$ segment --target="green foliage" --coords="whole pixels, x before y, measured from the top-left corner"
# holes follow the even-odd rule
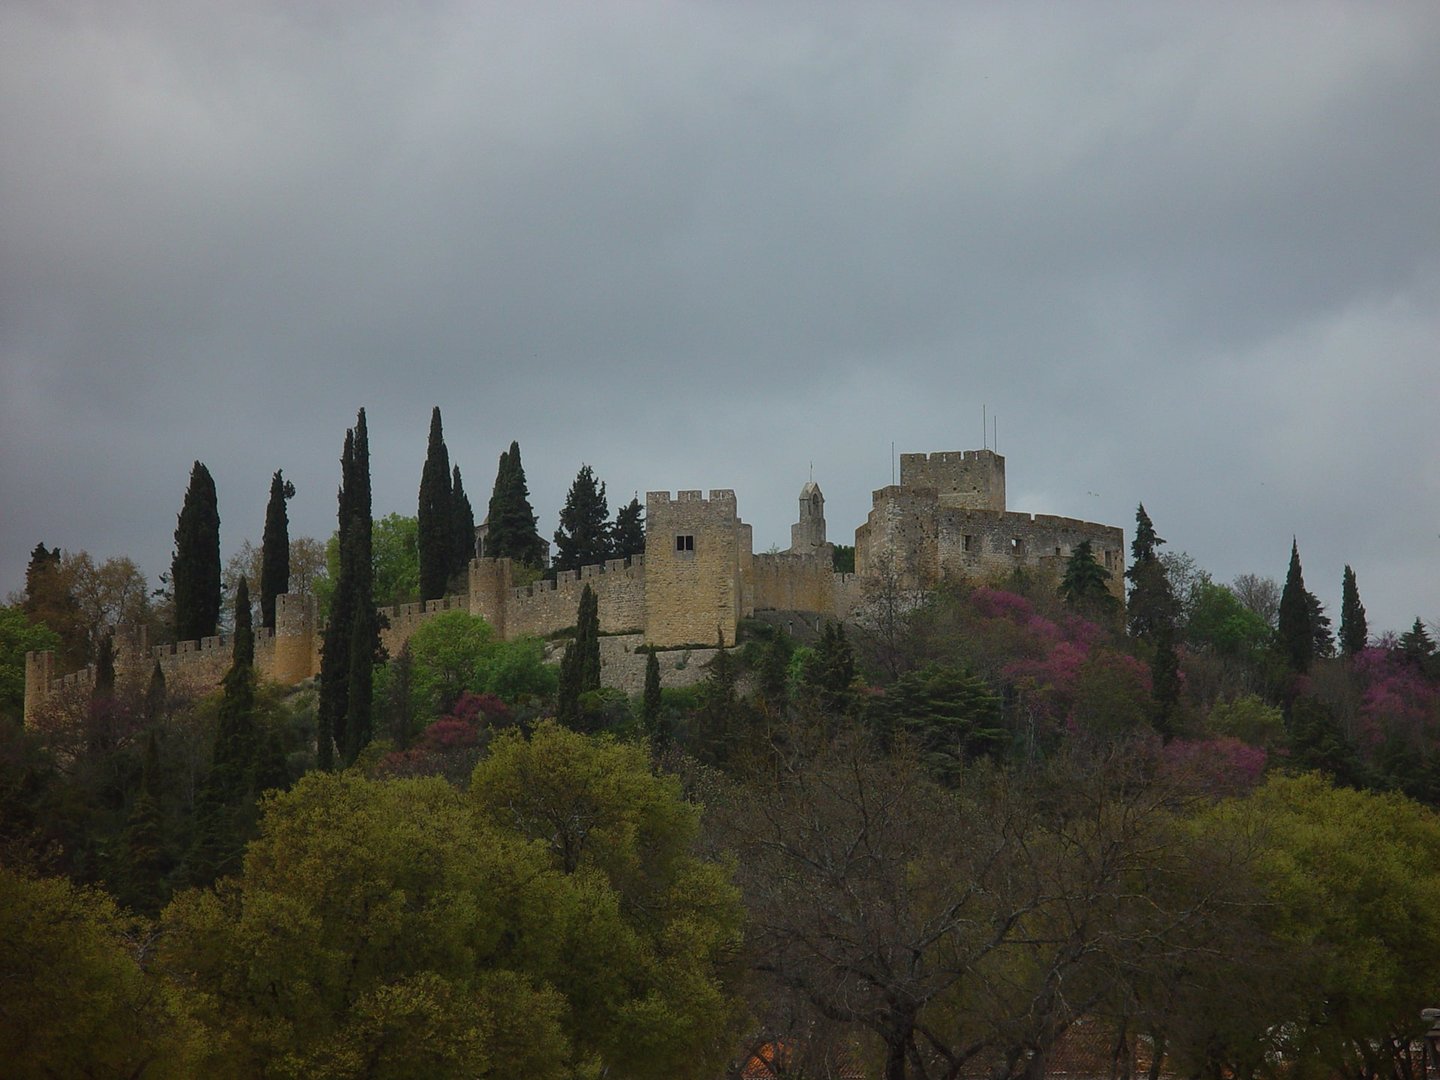
[[[544,664],[543,643],[531,637],[501,642],[483,619],[454,609],[429,618],[410,638],[407,645],[408,657],[409,708],[414,728],[447,713],[462,693],[495,694],[510,705],[527,698],[545,698],[555,691],[554,669]],[[392,679],[400,657],[390,664]]]
[[[492,558],[509,558],[521,566],[538,569],[543,565],[544,543],[538,532],[537,521],[529,500],[529,494],[518,442],[512,441],[510,448],[500,458],[487,516],[488,526],[482,555]]]
[[[1285,738],[1285,727],[1282,711],[1277,707],[1267,704],[1258,696],[1251,694],[1216,705],[1210,710],[1205,727],[1211,733],[1218,736],[1236,738],[1247,744],[1268,749],[1282,745]]]
[[[1308,671],[1315,650],[1314,627],[1311,620],[1310,597],[1304,586],[1303,574],[1298,553],[1298,543],[1292,540],[1292,552],[1281,599],[1276,643],[1284,660],[1292,670],[1301,673]]]
[[[272,479],[262,540],[262,563],[259,581],[262,627],[274,630],[276,617],[276,597],[290,590],[290,545],[286,501],[295,495],[295,485],[283,479],[282,470],[276,470]]]
[[[957,668],[934,664],[902,675],[871,702],[867,711],[871,724],[882,734],[884,743],[891,744],[902,734],[913,740],[928,770],[943,783],[955,782],[968,759],[999,753],[1008,739],[1002,723],[1001,699],[984,680]]]
[[[840,573],[851,574],[855,573],[855,549],[853,545],[835,544],[832,548],[832,566],[835,572]]]
[[[60,638],[57,648],[57,665],[64,670],[74,670],[87,664],[94,656],[79,605],[73,594],[71,574],[67,574],[59,547],[48,550],[44,543],[39,543],[32,551],[26,571],[26,590],[20,607],[32,623],[46,626]]]
[[[597,482],[591,467],[583,464],[570,488],[559,516],[559,527],[555,534],[555,552],[553,566],[556,571],[576,570],[583,566],[603,563],[611,555],[609,515],[604,482]]]
[[[194,640],[214,635],[217,629],[221,606],[221,570],[218,509],[214,482],[207,468],[197,460],[193,465],[189,483],[174,535],[175,547],[171,570],[176,638],[180,641]]]
[[[662,708],[662,691],[658,658],[657,654],[652,651],[647,654],[642,704],[640,718],[643,731],[651,740],[657,750],[662,750],[670,741],[672,734]]]
[[[28,617],[21,606],[0,606],[0,721],[19,721],[23,712],[25,682],[25,654],[30,651],[56,650],[60,644],[60,637],[54,630]]]
[[[98,890],[79,888],[60,878],[31,878],[0,865],[0,970],[6,990],[0,997],[0,1058],[9,1077],[83,1077],[182,1076],[177,1060],[183,1026],[175,1008],[174,993],[145,974],[137,958],[145,924],[118,911],[112,899]]]
[[[308,775],[292,792],[267,798],[259,836],[246,855],[244,874],[215,893],[183,894],[165,912],[160,965],[194,989],[195,1018],[207,1035],[205,1071],[214,1075],[510,1077],[708,1077],[716,1073],[738,1014],[725,965],[738,933],[738,901],[719,867],[695,857],[696,811],[681,801],[675,783],[650,776],[644,753],[541,726],[532,742],[504,736],[476,772],[468,801],[442,780],[371,781],[353,773]],[[557,835],[554,821],[575,831]]]
[[[454,531],[451,468],[443,436],[440,410],[437,405],[432,412],[428,446],[419,490],[418,529],[420,595],[423,601],[445,597],[454,554]]]
[[[1190,617],[1186,630],[1189,643],[1196,649],[1209,649],[1225,656],[1240,657],[1249,656],[1268,645],[1274,635],[1261,616],[1246,608],[1227,586],[1200,581],[1193,587],[1190,605]]]

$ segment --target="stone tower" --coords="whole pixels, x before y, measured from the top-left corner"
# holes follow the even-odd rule
[[[796,554],[812,554],[826,546],[826,527],[824,515],[824,497],[818,485],[812,480],[805,484],[799,496],[799,519],[791,528],[791,541],[790,552]]]
[[[644,563],[646,642],[654,645],[710,644],[722,634],[727,645],[734,644],[738,620],[746,614],[745,585],[752,553],[749,526],[739,521],[733,490],[710,490],[708,500],[697,490],[680,490],[673,499],[667,491],[646,493],[646,549]]]

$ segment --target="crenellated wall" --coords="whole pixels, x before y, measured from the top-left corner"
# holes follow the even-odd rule
[[[907,454],[902,454],[900,460],[900,486],[908,488],[934,488],[941,505],[998,511],[1006,510],[1005,459],[989,449],[980,450]]]
[[[739,522],[733,490],[710,490],[708,500],[697,490],[680,490],[673,499],[668,492],[648,492],[646,510],[647,551],[645,561],[646,641],[656,645],[706,644],[722,636],[727,643],[733,643],[740,618],[747,614],[747,578],[752,574],[749,527]]]
[[[514,586],[514,567],[509,559],[479,559],[471,562],[470,577],[469,611],[486,619],[502,637],[544,636],[575,624],[581,593],[588,583],[596,595],[601,631],[608,634],[643,630],[646,624],[645,557],[637,556],[628,563],[622,559],[558,573],[555,581],[540,580],[525,586]]]
[[[817,553],[796,553],[756,554],[752,559],[753,602],[750,611],[769,610],[802,611],[832,613],[836,611],[835,588],[836,574],[833,568],[832,548],[827,544]]]

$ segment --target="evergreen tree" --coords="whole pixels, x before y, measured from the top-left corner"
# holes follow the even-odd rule
[[[1167,542],[1157,535],[1142,503],[1137,508],[1135,537],[1132,543],[1131,567],[1124,573],[1130,584],[1128,603],[1129,634],[1136,638],[1153,639],[1164,630],[1173,628],[1177,613],[1177,607],[1164,565],[1157,553],[1157,548]]]
[[[212,778],[216,796],[223,802],[235,802],[250,796],[256,744],[255,710],[256,704],[256,677],[254,667],[254,645],[247,578],[241,577],[235,597],[235,626],[231,665],[223,679],[215,745],[212,760]]]
[[[321,656],[320,694],[317,715],[317,765],[322,769],[332,769],[337,751],[343,764],[350,764],[371,738],[373,666],[380,656],[379,619],[374,603],[373,528],[368,444],[365,411],[360,409],[355,427],[347,431],[342,461],[338,535],[339,565]]]
[[[263,534],[260,585],[261,626],[274,631],[276,623],[276,596],[289,592],[290,566],[287,502],[295,493],[294,484],[284,480],[281,469],[273,474]]]
[[[1331,621],[1318,597],[1307,590],[1306,600],[1312,631],[1312,657],[1319,658],[1333,657],[1335,650],[1335,641],[1331,628]]]
[[[509,558],[519,565],[540,569],[544,560],[544,543],[538,532],[537,521],[529,500],[528,488],[518,443],[512,441],[510,449],[501,455],[493,491],[488,508],[488,528],[482,555],[491,558]]]
[[[317,707],[317,766],[324,771],[333,768],[336,745],[343,745],[349,678],[350,639],[353,610],[353,546],[347,541],[352,525],[352,475],[354,471],[354,429],[347,429],[341,461],[342,482],[338,493],[337,536],[340,559],[322,645],[320,683]]]
[[[92,701],[105,701],[114,697],[116,676],[115,663],[115,655],[112,634],[106,633],[100,638],[95,665],[95,677],[92,690]]]
[[[1175,648],[1175,631],[1169,627],[1164,627],[1155,634],[1155,650],[1150,663],[1152,683],[1153,716],[1152,723],[1156,731],[1167,740],[1175,734],[1175,712],[1179,702],[1181,685],[1178,655]]]
[[[657,654],[652,649],[647,656],[641,714],[642,728],[651,740],[653,749],[657,752],[663,750],[670,740],[670,731],[663,710],[659,663]]]
[[[643,519],[643,508],[636,496],[630,502],[617,511],[612,538],[612,557],[628,559],[645,552],[645,535]]]
[[[452,534],[451,577],[452,581],[459,577],[462,583],[460,591],[465,589],[464,580],[471,560],[474,556],[475,540],[475,523],[473,507],[464,489],[459,465],[453,465],[452,470]]]
[[[59,636],[60,641],[56,659],[64,670],[75,670],[92,661],[91,645],[79,607],[63,569],[61,548],[48,549],[42,541],[32,550],[25,577],[25,595],[20,607],[33,623],[43,624]]]
[[[1410,630],[1400,637],[1398,644],[1401,655],[1409,662],[1422,666],[1435,651],[1436,647],[1421,619],[1417,616]]]
[[[1292,670],[1302,673],[1308,671],[1314,652],[1315,643],[1309,595],[1305,589],[1297,542],[1292,537],[1292,553],[1282,593],[1278,620],[1277,643],[1283,658]]]
[[[348,539],[352,547],[350,566],[353,581],[348,673],[344,751],[344,764],[351,764],[372,738],[373,688],[374,665],[382,659],[379,618],[374,601],[373,544],[373,522],[368,440],[365,412],[363,407],[356,418],[352,480],[355,493],[351,507],[352,521]]]
[[[1100,565],[1094,557],[1091,541],[1087,539],[1078,544],[1067,561],[1058,592],[1068,608],[1092,617],[1107,618],[1115,612],[1118,602],[1109,589],[1110,572]]]
[[[691,753],[704,764],[724,766],[742,742],[746,720],[740,703],[737,686],[738,676],[734,657],[726,647],[722,631],[718,636],[717,651],[707,664],[707,675],[699,687],[700,702],[691,722]]]
[[[556,553],[553,565],[557,571],[576,570],[583,566],[604,562],[610,556],[610,537],[609,514],[604,482],[597,482],[589,465],[582,465],[570,489],[560,515],[560,527],[555,534]]]
[[[193,465],[189,484],[174,535],[175,545],[171,571],[176,638],[181,641],[195,640],[215,635],[221,608],[221,569],[218,510],[215,485],[207,468],[197,460]]]
[[[144,701],[144,718],[148,724],[153,725],[165,716],[167,701],[166,681],[158,658],[153,666]]]
[[[600,689],[600,670],[598,600],[588,582],[582,590],[577,616],[576,633],[567,646],[562,657],[557,695],[557,720],[575,730],[582,730],[582,695]]]
[[[453,518],[452,477],[447,450],[444,442],[440,409],[436,406],[432,413],[427,454],[423,468],[419,494],[418,534],[421,600],[439,599],[445,595],[453,564],[455,527]]]
[[[1341,650],[1345,656],[1352,657],[1364,649],[1368,639],[1368,631],[1365,609],[1360,599],[1355,575],[1348,563],[1344,568],[1342,586],[1342,606],[1339,636]]]
[[[856,670],[854,654],[842,623],[829,620],[823,629],[812,663],[804,670],[802,682],[812,695],[812,702],[826,717],[837,718],[849,713],[855,701],[853,686]]]
[[[152,726],[147,735],[140,784],[127,819],[123,835],[123,873],[117,898],[126,906],[153,917],[163,905],[167,895],[164,880],[168,864],[165,850],[164,821],[161,807],[160,762],[156,730]]]

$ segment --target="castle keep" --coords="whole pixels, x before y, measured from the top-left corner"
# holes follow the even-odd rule
[[[646,493],[646,553],[627,562],[621,559],[558,574],[555,580],[520,585],[509,559],[476,558],[470,565],[467,594],[382,610],[389,624],[381,643],[394,656],[419,626],[439,612],[458,609],[485,618],[502,638],[549,634],[574,624],[582,589],[588,584],[596,593],[602,633],[615,637],[613,652],[632,653],[634,645],[709,646],[734,643],[740,621],[759,612],[784,612],[819,618],[849,619],[863,601],[867,582],[886,581],[916,591],[934,587],[946,578],[994,579],[1022,567],[1060,570],[1077,545],[1089,539],[1097,559],[1111,574],[1111,589],[1123,600],[1123,534],[1120,528],[1060,517],[1006,511],[1004,458],[990,450],[901,455],[900,483],[875,490],[869,518],[855,532],[856,574],[833,571],[833,545],[827,541],[823,493],[812,480],[803,487],[788,551],[755,554],[751,527],[740,519],[733,489]],[[263,678],[290,685],[318,673],[321,634],[312,597],[280,596],[275,632],[256,631],[256,669]],[[116,669],[144,676],[157,659],[168,682],[217,687],[230,662],[230,645],[224,637],[146,649],[144,641],[121,642]],[[55,678],[52,653],[29,653],[26,659],[26,720],[51,693],[92,685],[94,669]]]

